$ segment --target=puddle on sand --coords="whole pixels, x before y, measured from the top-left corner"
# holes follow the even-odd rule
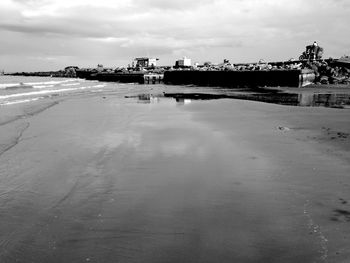
[[[160,97],[174,98],[178,104],[187,104],[194,100],[202,100],[225,99],[236,99],[256,101],[281,105],[298,106],[324,107],[339,108],[350,108],[350,94],[303,94],[281,93],[264,93],[228,94],[218,94],[196,93],[165,93],[162,95],[149,95],[143,94],[137,97],[139,103],[157,103]]]
[[[181,103],[185,103],[191,100],[199,100],[224,99],[237,99],[246,100],[257,101],[282,105],[297,106],[325,107],[342,108],[350,108],[350,94],[305,94],[277,93],[264,93],[230,94],[213,94],[191,93],[165,93],[164,96],[167,97],[175,98],[177,102]]]

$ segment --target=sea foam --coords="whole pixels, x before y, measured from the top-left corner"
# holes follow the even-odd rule
[[[92,88],[92,86],[83,86],[85,87],[73,88],[56,89],[48,90],[43,90],[32,92],[20,93],[5,95],[0,96],[0,99],[6,99],[11,98],[24,97],[29,96],[46,94],[55,93],[67,92],[68,91],[82,90],[90,88]]]

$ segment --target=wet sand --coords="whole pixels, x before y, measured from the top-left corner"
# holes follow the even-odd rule
[[[23,106],[8,106],[1,116],[0,183],[0,262],[348,262],[350,255],[350,156],[349,151],[350,111],[346,109],[295,107],[236,100],[195,101],[182,105],[169,98],[161,98],[150,103],[139,103],[134,98],[122,99],[110,94],[104,98],[100,96],[76,98],[59,102],[49,101],[32,104],[23,110]]]

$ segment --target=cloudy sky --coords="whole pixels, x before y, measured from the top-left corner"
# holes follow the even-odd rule
[[[186,56],[197,62],[220,62],[225,58],[233,62],[253,62],[262,59],[269,61],[287,60],[291,58],[297,58],[307,45],[316,40],[325,50],[324,57],[339,57],[345,54],[350,55],[350,0],[165,0],[0,0],[0,71],[58,70],[68,65],[76,65],[80,67],[92,67],[100,63],[106,66],[123,66],[131,62],[132,58],[139,56],[150,56],[160,58],[159,65],[172,65],[176,59]]]

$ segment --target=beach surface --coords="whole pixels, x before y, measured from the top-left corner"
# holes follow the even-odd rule
[[[66,99],[53,98],[27,104],[11,105],[1,108],[0,125],[0,262],[252,262],[350,262],[350,110],[318,107],[296,107],[229,99],[198,101],[185,100],[180,102],[164,97],[147,100],[117,96],[97,94]]]

